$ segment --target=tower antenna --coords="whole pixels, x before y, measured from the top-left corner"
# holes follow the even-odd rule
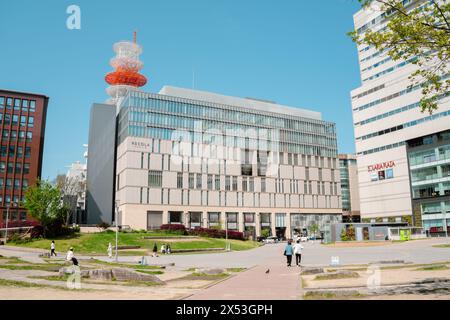
[[[134,41],[135,45],[137,42],[137,33],[138,32],[134,31]]]

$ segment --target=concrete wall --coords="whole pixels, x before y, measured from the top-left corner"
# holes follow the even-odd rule
[[[89,143],[87,173],[87,190],[86,194],[87,224],[96,224],[102,222],[112,223],[113,219],[114,176],[115,150],[115,145],[116,111],[114,105],[94,104],[91,109],[89,133]]]

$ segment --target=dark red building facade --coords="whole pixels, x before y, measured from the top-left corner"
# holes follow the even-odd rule
[[[35,183],[37,178],[41,176],[47,108],[49,98],[44,95],[4,90],[0,90],[0,213],[0,228],[5,226],[7,210],[9,206],[8,227],[27,225],[32,223],[26,212],[21,206],[27,188]]]

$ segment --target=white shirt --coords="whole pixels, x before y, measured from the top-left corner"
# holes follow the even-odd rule
[[[66,261],[67,259],[67,261],[71,261],[71,260],[74,256],[74,255],[73,251],[69,250],[67,253]]]
[[[55,244],[53,243],[51,243],[51,249],[54,250],[55,248]]]
[[[294,246],[294,254],[302,254],[302,249],[304,248],[300,243],[296,243]]]

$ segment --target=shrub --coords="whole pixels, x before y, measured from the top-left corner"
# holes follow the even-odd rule
[[[194,228],[196,229],[189,230],[188,233],[189,235],[193,235],[197,236],[215,238],[226,238],[226,236],[227,232],[225,230],[221,230],[209,228]],[[230,239],[243,240],[245,239],[244,234],[243,232],[228,230],[228,238]]]
[[[98,226],[96,227],[100,228],[104,230],[108,229],[110,226],[111,225],[105,222],[102,222],[96,225]]]
[[[183,235],[187,234],[186,229],[184,225],[176,224],[165,224],[160,226],[160,231],[171,234],[176,234]]]

